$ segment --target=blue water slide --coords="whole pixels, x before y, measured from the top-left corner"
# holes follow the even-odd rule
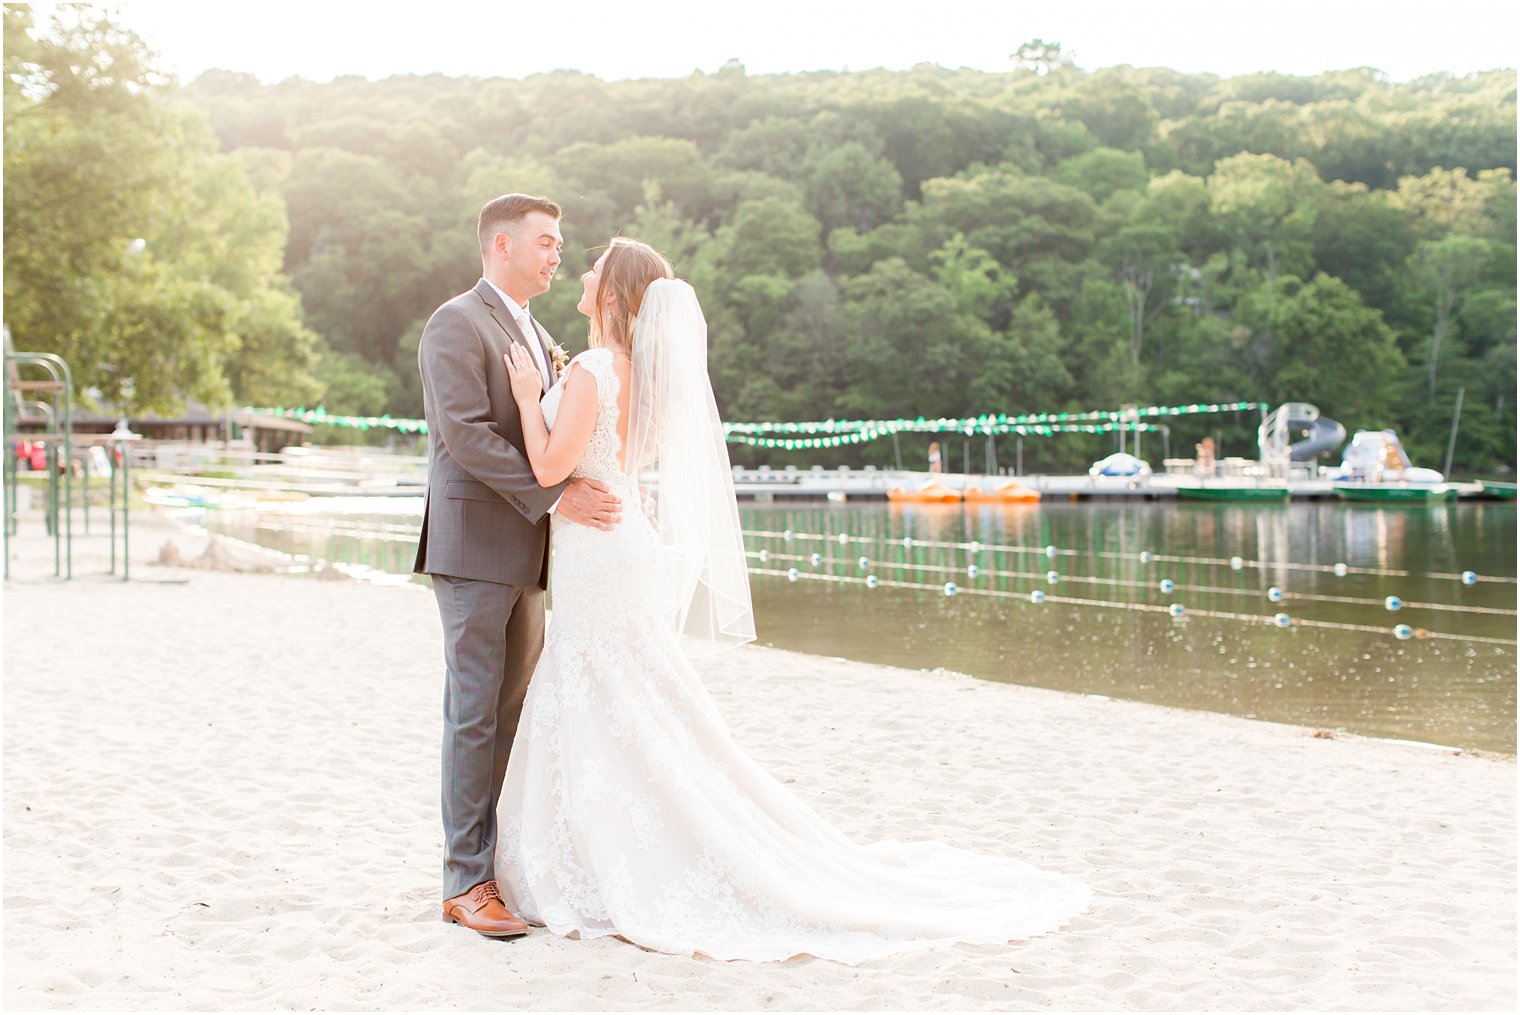
[[[1312,461],[1320,455],[1332,451],[1346,440],[1345,427],[1337,421],[1323,417],[1306,418],[1289,418],[1288,427],[1292,432],[1307,431],[1308,437],[1289,446],[1290,459],[1295,462]]]

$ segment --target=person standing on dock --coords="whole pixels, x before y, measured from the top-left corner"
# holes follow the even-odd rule
[[[1213,476],[1215,469],[1215,443],[1212,437],[1206,437],[1195,446],[1197,472],[1204,476]]]
[[[444,831],[443,918],[493,938],[520,935],[528,928],[502,904],[495,879],[497,805],[528,682],[544,645],[550,511],[574,522],[609,530],[618,520],[620,503],[602,483],[583,479],[541,488],[524,451],[521,422],[503,356],[515,344],[527,350],[547,389],[557,377],[552,338],[529,314],[528,300],[547,291],[561,259],[560,207],[545,198],[511,193],[485,204],[477,221],[483,276],[474,287],[441,305],[426,324],[418,349],[429,452],[427,495],[414,572],[430,574],[443,626],[446,670],[442,756],[442,810]]]

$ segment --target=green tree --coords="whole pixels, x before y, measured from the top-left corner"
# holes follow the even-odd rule
[[[1352,427],[1383,428],[1394,414],[1400,380],[1406,367],[1394,336],[1376,311],[1367,307],[1344,282],[1321,273],[1307,282],[1286,275],[1267,282],[1242,305],[1242,320],[1273,336],[1263,361],[1262,387],[1271,401],[1307,401]]]
[[[189,398],[220,406],[232,399],[312,394],[316,339],[300,323],[299,307],[279,271],[286,226],[278,205],[256,197],[235,160],[217,155],[200,114],[177,111],[166,104],[142,42],[89,8],[64,8],[48,30],[37,30],[26,7],[5,6],[5,299],[7,319],[20,347],[59,353],[69,361],[78,387],[96,390],[129,412],[173,411]]]
[[[812,142],[812,136],[807,125],[800,120],[773,116],[750,123],[729,133],[715,157],[717,163],[728,168],[755,171],[785,179],[801,179],[806,154]]]
[[[1083,380],[1076,394],[1092,405],[1113,405],[1140,400],[1145,390],[1145,372],[1130,354],[1128,313],[1122,288],[1102,266],[1095,264],[1082,281],[1067,325],[1070,337],[1069,346],[1061,359],[1070,374]]]
[[[689,217],[700,220],[712,213],[714,173],[692,141],[658,137],[629,137],[607,144],[574,144],[556,153],[553,162],[559,176],[576,193],[596,192],[609,199],[619,224],[644,200],[646,183],[652,182],[658,185],[663,196]],[[614,223],[608,235],[617,229]]]
[[[902,259],[890,259],[874,265],[867,274],[845,282],[850,337],[846,345],[845,364],[849,385],[839,401],[844,414],[859,417],[932,415],[957,415],[965,403],[971,360],[965,343],[953,327],[957,316],[954,298],[942,285],[913,271]]]
[[[321,404],[332,413],[342,415],[380,415],[388,411],[393,381],[392,375],[382,368],[378,368],[358,356],[342,353],[329,353],[323,357],[320,374],[323,390]]]
[[[1045,75],[1057,70],[1074,66],[1073,59],[1069,53],[1063,53],[1062,46],[1059,42],[1048,42],[1038,37],[1020,45],[1009,58],[1015,68],[1030,71],[1039,75]]]
[[[735,210],[731,222],[718,230],[715,237],[723,270],[734,285],[748,276],[767,275],[785,279],[795,279],[818,267],[821,261],[820,226],[816,219],[803,208],[779,198],[762,198],[741,203]]]
[[[1098,209],[1090,197],[1079,190],[1041,177],[1030,177],[1000,169],[966,173],[954,178],[926,181],[922,203],[908,214],[927,236],[941,242],[960,232],[974,246],[986,250],[1005,267],[1017,272],[1026,281],[1031,274],[1030,262],[1045,259],[1079,261],[1091,251]]]
[[[1149,180],[1143,155],[1138,152],[1127,152],[1109,148],[1098,148],[1067,160],[1060,165],[1052,175],[1055,180],[1083,191],[1100,204],[1106,201],[1114,194],[1121,191],[1144,191]]]
[[[482,202],[509,189],[545,193],[565,206],[566,260],[554,289],[534,300],[534,314],[573,347],[584,333],[575,278],[614,233],[639,236],[666,250],[698,288],[709,320],[710,367],[723,411],[767,416],[944,414],[1028,401],[1051,407],[1263,397],[1304,387],[1291,350],[1305,340],[1318,361],[1327,351],[1298,331],[1338,300],[1316,276],[1333,276],[1394,334],[1402,351],[1370,426],[1400,425],[1420,453],[1441,444],[1454,391],[1466,386],[1474,456],[1513,463],[1513,360],[1515,104],[1514,71],[1396,81],[1364,67],[1307,77],[1267,73],[1230,78],[1149,68],[1078,69],[1064,52],[1040,43],[1011,74],[945,68],[750,77],[739,64],[682,79],[605,82],[576,71],[483,81],[432,76],[261,84],[245,75],[207,74],[178,94],[205,111],[224,149],[238,159],[258,196],[285,200],[292,242],[283,267],[323,343],[364,363],[375,384],[344,382],[356,361],[326,364],[335,399],[385,398],[392,412],[418,405],[414,343],[429,312],[478,277],[472,223]],[[1416,244],[1456,236],[1489,242],[1489,255],[1449,311],[1430,396],[1435,299],[1415,254]],[[248,343],[234,305],[211,292],[198,302],[207,328]],[[136,271],[166,255],[167,246],[135,226],[119,235],[153,241]],[[1357,313],[1328,315],[1332,335]],[[61,180],[82,170],[61,159]]]
[[[1131,360],[1136,366],[1140,363],[1147,327],[1166,305],[1173,268],[1180,260],[1173,235],[1169,230],[1153,225],[1134,225],[1125,227],[1099,244],[1095,256],[1112,270],[1123,291],[1128,321]]]
[[[1013,306],[1006,329],[999,331],[978,329],[974,319],[966,323],[966,331],[979,339],[970,349],[974,366],[967,394],[967,413],[1000,412],[1016,413],[1045,411],[1067,404],[1076,386],[1073,376],[1062,361],[1063,339],[1060,323],[1038,294],[1030,294]]]
[[[411,194],[389,166],[374,157],[326,147],[298,151],[283,194],[292,224],[284,266],[303,301],[310,323],[336,351],[353,354],[389,369],[415,370],[415,364],[396,364],[398,329],[471,284],[478,275],[478,256],[473,239],[473,213],[467,227],[456,218],[454,228],[441,233],[435,247],[424,215],[412,206]]]
[[[1433,323],[1427,360],[1427,394],[1435,394],[1439,354],[1452,326],[1454,313],[1467,290],[1480,278],[1482,270],[1493,254],[1492,244],[1474,237],[1454,235],[1440,240],[1422,241],[1417,247],[1411,263],[1412,272],[1429,291],[1433,309]]]
[[[1473,179],[1463,167],[1452,170],[1437,168],[1420,177],[1403,177],[1390,197],[1393,205],[1407,215],[1413,227],[1422,238],[1433,239],[1452,233],[1460,233],[1481,238],[1513,242],[1515,237],[1516,191],[1513,173],[1502,169],[1483,170]]]
[[[1082,123],[1101,146],[1124,150],[1138,150],[1149,145],[1160,120],[1145,89],[1125,74],[1123,68],[1108,68],[1072,81],[1056,101],[1063,117]]]
[[[806,185],[809,209],[820,222],[825,230],[847,226],[864,233],[891,219],[902,204],[902,179],[889,163],[874,156],[859,142],[849,142],[844,145],[815,155],[809,159],[809,170]]]
[[[1397,306],[1407,281],[1405,265],[1417,238],[1407,215],[1389,201],[1387,191],[1371,191],[1365,185],[1335,182],[1327,187],[1313,227],[1313,260],[1318,269],[1339,278],[1360,293],[1366,303],[1388,314]]]
[[[1312,234],[1325,187],[1312,166],[1305,161],[1291,162],[1273,155],[1242,155],[1221,161],[1209,179],[1212,207],[1235,246],[1246,254],[1251,265],[1261,268],[1269,279],[1282,273],[1305,275],[1312,264]]]

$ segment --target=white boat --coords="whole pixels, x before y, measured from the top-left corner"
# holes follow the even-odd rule
[[[1096,477],[1102,476],[1121,477],[1148,476],[1152,474],[1152,468],[1147,462],[1125,452],[1117,452],[1106,457],[1093,464],[1089,469],[1089,476]]]

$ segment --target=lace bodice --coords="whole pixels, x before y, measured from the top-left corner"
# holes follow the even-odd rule
[[[620,413],[618,402],[621,385],[614,367],[614,353],[608,349],[590,349],[575,356],[560,377],[540,401],[546,425],[552,431],[556,421],[567,381],[574,365],[587,371],[595,379],[598,393],[598,412],[589,442],[580,462],[571,473],[572,478],[590,478],[610,483],[621,483],[624,474],[619,462],[621,443],[618,433]]]

